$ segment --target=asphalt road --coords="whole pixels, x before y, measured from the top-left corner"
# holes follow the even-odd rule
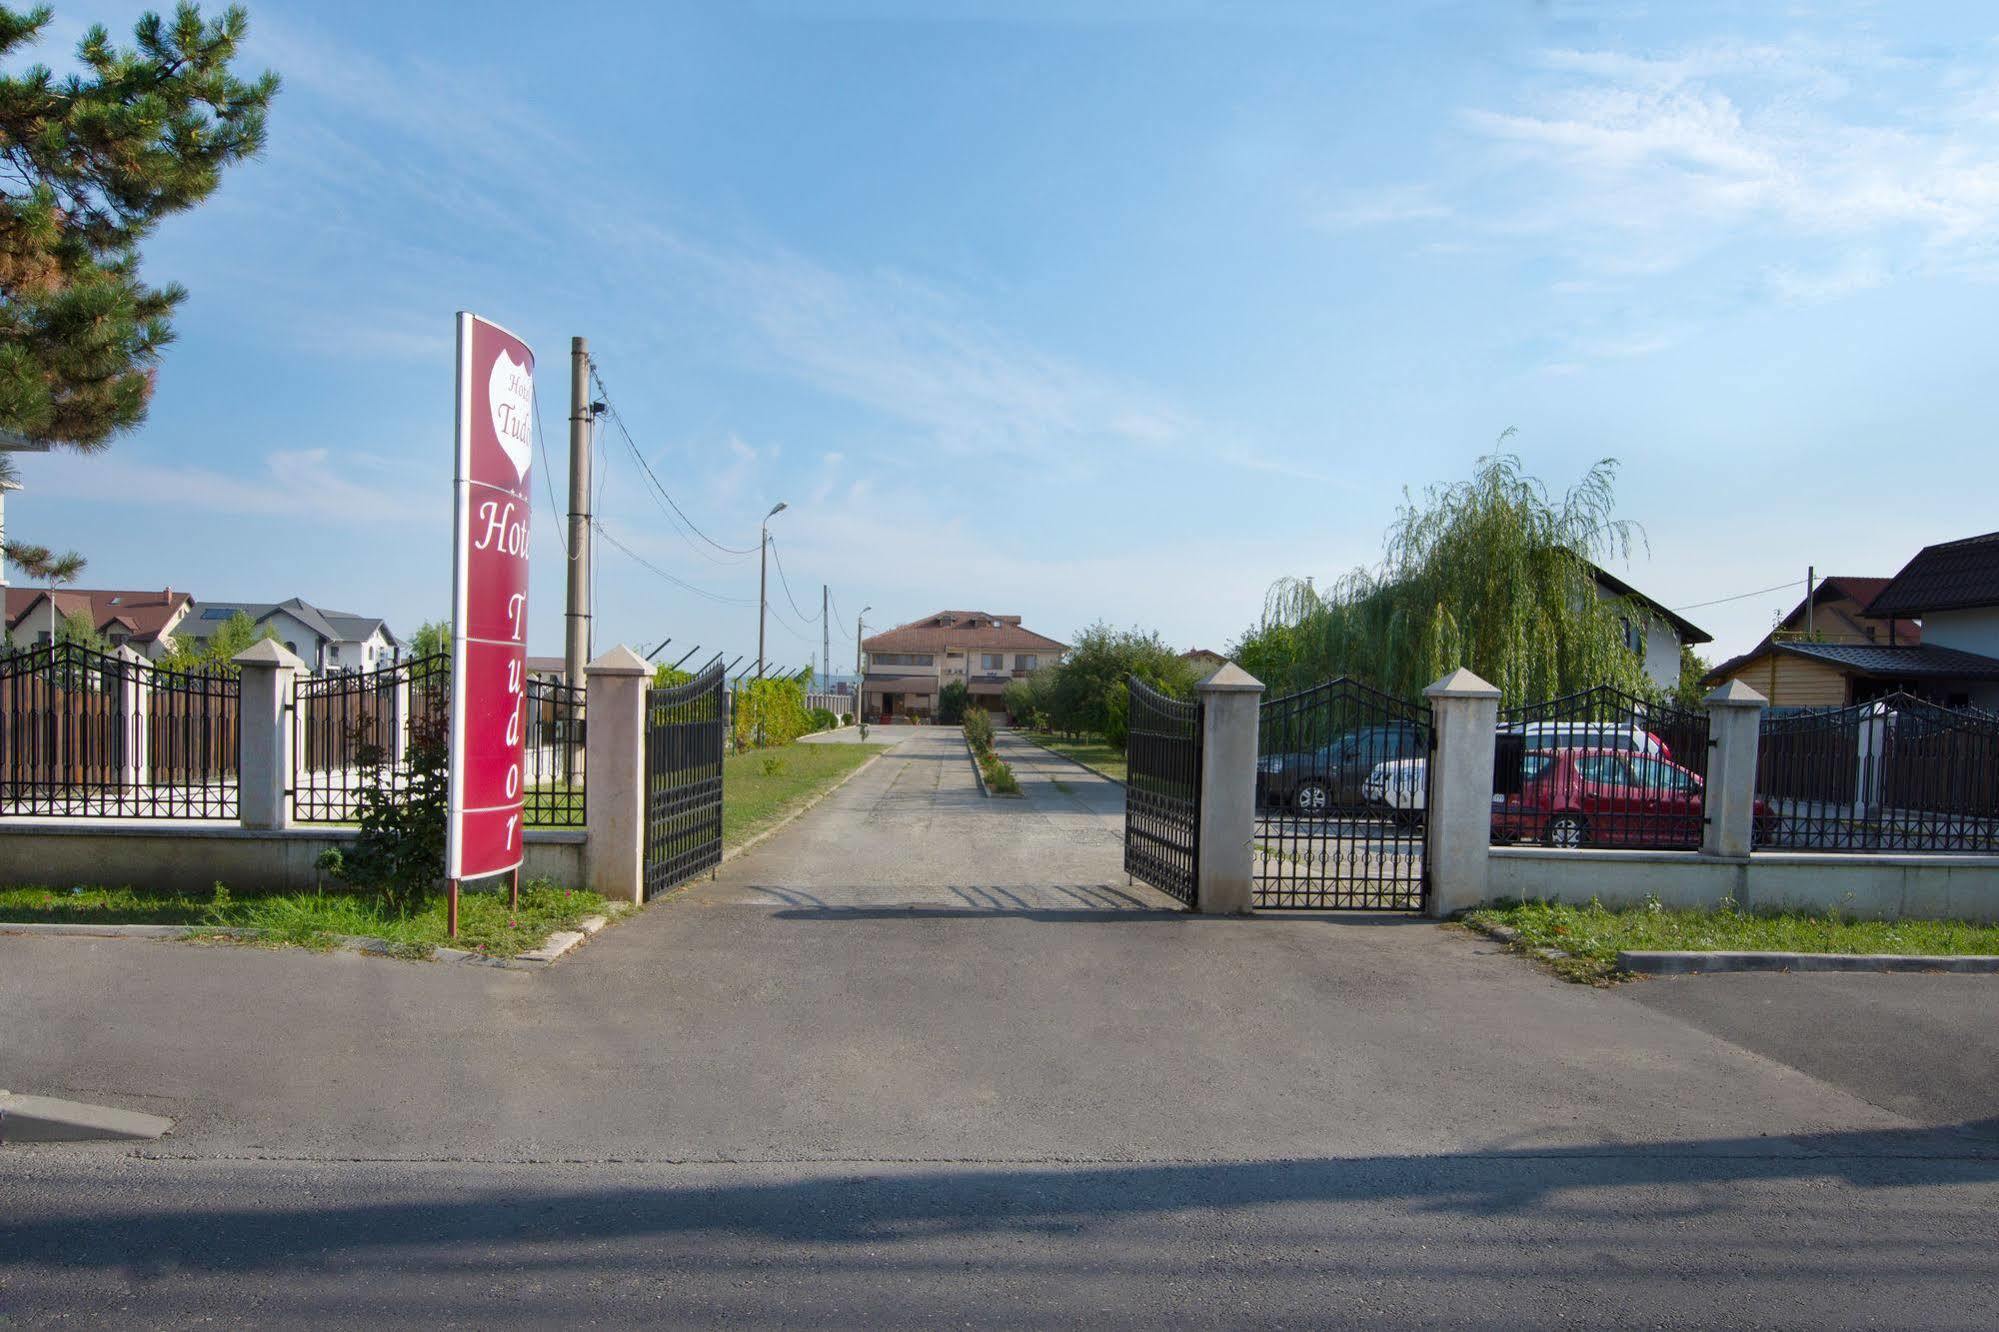
[[[1983,1083],[1993,1063],[1993,984],[1963,977],[1708,977],[1594,990],[1566,985],[1467,933],[1407,919],[1305,916],[1203,921],[1122,878],[1116,825],[1123,793],[1057,757],[1008,742],[1025,798],[982,799],[955,736],[915,735],[784,832],[543,974],[175,943],[0,937],[0,1086],[175,1115],[176,1132],[143,1147],[0,1148],[0,1313],[17,1323],[484,1325],[519,1322],[976,1323],[1989,1326],[1999,1297],[1991,1218],[1999,1213],[1999,1098]]]

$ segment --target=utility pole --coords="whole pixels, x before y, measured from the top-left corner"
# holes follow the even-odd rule
[[[1815,586],[1815,566],[1808,566],[1806,607],[1806,636],[1808,641],[1813,637],[1815,619],[1813,591]]]
[[[574,688],[582,685],[590,651],[591,632],[589,600],[591,537],[589,504],[591,480],[591,439],[594,414],[589,398],[589,359],[587,338],[572,337],[571,403],[569,449],[568,568],[567,572],[564,667],[565,682]]]
[[[760,526],[760,566],[758,643],[756,680],[759,684],[764,680],[765,660],[765,624],[767,605],[768,520],[788,507],[786,502],[780,501],[766,514]],[[757,744],[762,746],[762,725],[759,717]]]
[[[822,583],[822,650],[821,661],[825,678],[820,681],[821,690],[829,688],[831,671],[829,610],[830,602],[830,586]]]

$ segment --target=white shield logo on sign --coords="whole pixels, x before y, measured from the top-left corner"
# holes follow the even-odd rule
[[[533,386],[531,373],[526,366],[512,360],[509,353],[504,350],[496,360],[489,381],[489,402],[493,424],[499,444],[517,471],[517,479],[523,479],[531,461],[531,443],[530,438]]]

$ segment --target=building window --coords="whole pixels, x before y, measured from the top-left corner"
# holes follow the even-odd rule
[[[1623,629],[1625,645],[1633,653],[1642,657],[1645,651],[1645,638],[1643,626],[1626,617],[1621,621]]]
[[[1038,656],[1034,654],[1017,654],[1015,658],[1015,669],[1025,671],[1032,671],[1038,669]]]
[[[1004,654],[996,653],[986,653],[981,656],[982,669],[991,672],[1003,671],[1005,667],[1005,661]]]
[[[930,666],[934,664],[934,654],[878,653],[871,656],[870,660],[874,665]]]

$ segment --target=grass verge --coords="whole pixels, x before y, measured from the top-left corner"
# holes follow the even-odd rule
[[[1480,928],[1502,926],[1518,932],[1509,945],[1517,951],[1560,949],[1570,956],[1549,963],[1564,979],[1600,985],[1630,978],[1615,965],[1619,951],[1746,951],[1950,956],[1999,954],[1999,926],[1952,921],[1860,919],[1835,912],[1743,911],[1727,906],[1711,909],[1666,909],[1656,904],[1613,910],[1595,903],[1580,907],[1541,902],[1509,902],[1469,912],[1465,923]]]
[[[730,755],[724,759],[723,838],[725,848],[742,844],[845,776],[888,746],[853,744],[806,744],[796,743]]]
[[[1013,734],[1052,752],[1074,760],[1106,777],[1119,782],[1127,781],[1126,752],[1097,738],[1071,739],[1055,735],[1016,729]]]
[[[370,897],[343,889],[321,893],[234,893],[224,889],[205,895],[91,886],[68,889],[29,887],[0,888],[0,922],[188,925],[192,929],[251,928],[269,931],[262,943],[328,950],[340,935],[379,938],[404,947],[411,956],[427,956],[432,948],[450,945],[506,958],[538,946],[554,931],[572,928],[586,916],[604,912],[604,900],[595,893],[564,888],[547,880],[523,883],[518,911],[511,910],[505,889],[461,892],[459,937],[452,941],[446,933],[446,903],[441,893],[407,917],[386,912]]]

